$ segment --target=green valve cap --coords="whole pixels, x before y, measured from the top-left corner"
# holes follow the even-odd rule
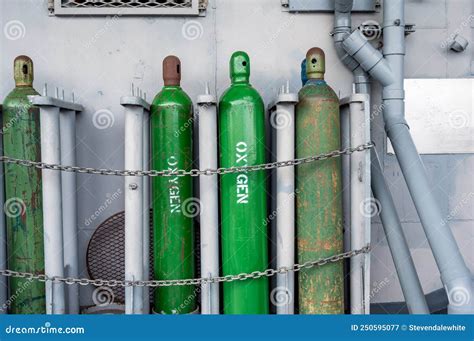
[[[242,51],[238,51],[233,53],[230,60],[230,76],[233,84],[238,83],[248,83],[250,76],[250,59],[247,53]]]
[[[324,79],[325,67],[325,55],[324,51],[320,48],[315,47],[308,50],[306,57],[306,71],[308,79]]]
[[[24,55],[22,55],[15,58],[14,63],[14,78],[16,86],[32,86],[34,77],[33,72],[33,62],[31,58]]]

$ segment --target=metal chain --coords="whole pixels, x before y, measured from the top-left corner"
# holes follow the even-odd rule
[[[172,176],[188,176],[195,177],[203,175],[208,176],[218,174],[220,175],[234,173],[268,170],[282,167],[295,166],[323,160],[344,155],[349,155],[355,152],[359,152],[373,148],[375,143],[370,142],[351,148],[347,148],[340,150],[336,150],[318,155],[290,160],[247,166],[223,168],[199,170],[200,169],[193,169],[188,171],[184,170],[152,170],[148,171],[140,170],[125,170],[99,169],[87,167],[71,166],[67,166],[59,164],[52,164],[41,162],[13,158],[6,156],[0,156],[0,162],[36,168],[41,169],[81,173],[104,175],[127,176],[148,176],[152,177],[159,176],[167,177]]]
[[[256,271],[249,273],[242,273],[235,275],[231,275],[203,278],[169,280],[129,281],[111,280],[80,278],[65,277],[55,276],[51,277],[43,274],[35,274],[27,272],[22,272],[10,270],[0,270],[0,276],[19,278],[23,278],[27,280],[36,280],[40,282],[45,282],[64,283],[69,285],[78,284],[84,286],[89,285],[93,285],[97,287],[105,286],[110,287],[128,287],[132,286],[141,287],[159,287],[182,286],[227,282],[240,281],[250,279],[257,279],[263,277],[271,277],[277,274],[284,274],[290,272],[296,272],[307,269],[323,266],[329,263],[333,263],[362,254],[369,253],[371,249],[370,244],[360,249],[350,251],[314,261],[310,261],[300,264],[296,264],[291,267],[281,267],[277,269],[267,269],[263,271]]]

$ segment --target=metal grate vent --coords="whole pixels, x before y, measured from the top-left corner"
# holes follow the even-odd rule
[[[119,16],[126,15],[199,15],[201,11],[207,7],[207,0],[54,0],[52,11],[54,15],[115,15]]]
[[[88,245],[86,258],[88,271],[90,279],[97,279],[124,280],[125,272],[124,266],[125,262],[125,233],[124,229],[125,221],[125,212],[122,211],[110,217],[106,220],[96,229],[91,238]],[[124,304],[125,300],[125,291],[123,287],[112,287],[114,303]],[[153,243],[150,243],[150,279],[153,279]],[[152,239],[152,232],[153,228],[150,226],[150,241]],[[152,215],[150,211],[150,225],[152,224]],[[150,288],[150,297],[152,300],[152,292]]]

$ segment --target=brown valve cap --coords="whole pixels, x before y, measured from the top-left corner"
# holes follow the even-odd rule
[[[165,86],[179,86],[181,78],[181,63],[179,58],[175,56],[167,56],[163,61],[163,78]]]

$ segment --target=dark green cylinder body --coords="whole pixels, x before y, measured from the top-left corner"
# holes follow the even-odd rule
[[[263,171],[221,175],[221,192],[222,266],[224,275],[232,275],[266,269],[268,265],[266,220],[266,175]],[[250,66],[248,56],[242,52],[237,52],[232,56],[230,65],[231,69],[232,85],[221,97],[219,105],[219,130],[220,144],[219,149],[221,167],[248,166],[265,162],[265,141],[264,104],[258,92],[249,84]],[[269,309],[268,278],[224,283],[223,289],[224,297],[223,302],[224,314],[267,314]]]
[[[172,177],[154,177],[152,181],[152,197],[154,238],[153,242],[154,250],[154,277],[163,280],[193,278],[195,274],[194,255],[194,247],[193,212],[189,205],[192,205],[192,178],[188,176],[184,177],[170,176]],[[192,101],[179,85],[164,86],[160,93],[154,99],[151,108],[151,130],[152,170],[163,170],[192,169]],[[198,295],[194,286],[171,286],[156,288],[154,296],[154,312],[165,314],[186,314],[196,311],[196,299]]]
[[[5,191],[5,206],[7,238],[8,268],[15,271],[44,274],[44,250],[41,170],[34,168],[4,163]],[[30,59],[19,59],[15,60],[15,68],[19,62],[28,65],[27,69],[19,68],[31,74],[31,81],[17,86],[5,99],[3,105],[3,140],[4,154],[10,157],[41,162],[39,110],[31,106],[27,96],[39,94],[32,88],[32,64]],[[45,288],[44,283],[17,278],[10,278],[10,313],[15,314],[45,314]]]
[[[321,161],[297,166],[296,190],[297,236],[297,249],[298,263],[314,260],[343,252],[342,197],[342,186],[340,158],[331,158]],[[308,70],[308,81],[299,93],[299,102],[296,109],[296,152],[297,158],[307,157],[334,150],[340,149],[340,135],[339,102],[337,95],[326,83],[323,79],[324,69],[324,54],[318,49],[314,49],[319,52],[315,58],[306,59],[310,69],[313,62],[322,63],[322,70]],[[299,313],[304,314],[342,314],[344,306],[343,296],[344,292],[343,262],[326,264],[322,267],[303,270],[298,274],[299,294]]]

